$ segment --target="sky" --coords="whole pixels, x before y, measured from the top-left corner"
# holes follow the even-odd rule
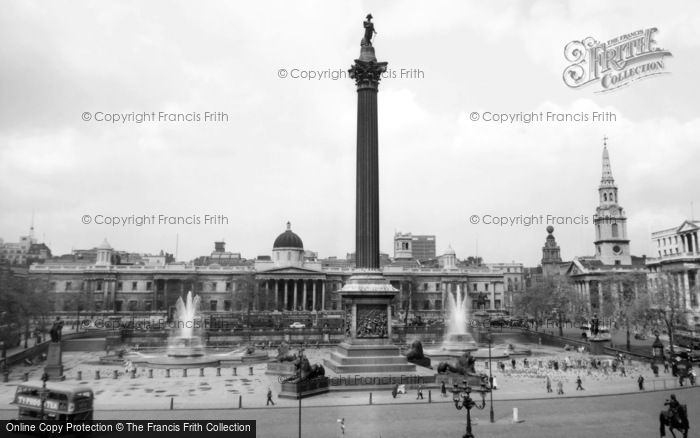
[[[145,253],[172,252],[184,261],[212,252],[214,241],[224,239],[228,249],[248,258],[271,253],[272,244],[288,220],[307,248],[322,257],[343,256],[354,250],[356,91],[346,72],[359,54],[365,14],[372,13],[377,33],[373,41],[377,56],[395,73],[381,80],[379,95],[379,133],[381,250],[392,255],[393,235],[397,231],[436,235],[438,254],[451,245],[460,259],[476,254],[488,262],[520,262],[532,267],[539,263],[548,224],[488,225],[489,217],[585,217],[585,223],[552,224],[564,259],[593,254],[594,229],[591,219],[597,205],[603,143],[605,135],[621,204],[626,211],[633,255],[652,255],[650,232],[678,226],[687,218],[700,218],[700,111],[697,79],[700,75],[700,3],[689,1],[539,1],[335,2],[313,1],[210,2],[158,1],[9,1],[0,15],[0,225],[0,238],[12,243],[27,233],[33,216],[36,236],[58,254],[98,246],[105,238],[117,250]],[[664,73],[603,94],[599,85],[570,89],[563,80],[566,44],[589,37],[602,41],[652,27],[657,46],[673,54],[664,58]],[[615,121],[484,122],[486,115],[548,112],[573,115],[607,111]],[[200,224],[106,224],[104,218],[154,217],[199,219]],[[199,121],[133,121],[137,113],[199,115]],[[229,223],[204,224],[205,215],[224,215]],[[227,121],[203,121],[206,112],[226,114]],[[125,115],[132,120],[110,122],[111,114]]]

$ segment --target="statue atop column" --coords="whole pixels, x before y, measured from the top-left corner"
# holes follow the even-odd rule
[[[361,42],[361,46],[372,46],[371,41],[372,37],[377,33],[374,28],[374,24],[371,22],[372,18],[373,18],[371,14],[367,14],[366,19],[363,24],[365,31],[364,36]]]

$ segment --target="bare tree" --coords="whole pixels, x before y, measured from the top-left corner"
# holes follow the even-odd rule
[[[662,272],[655,275],[651,280],[648,286],[649,292],[646,298],[647,310],[643,315],[650,325],[657,329],[665,329],[669,337],[669,341],[671,353],[674,354],[675,333],[678,328],[686,325],[688,311],[686,305],[684,293],[671,274],[667,272]]]

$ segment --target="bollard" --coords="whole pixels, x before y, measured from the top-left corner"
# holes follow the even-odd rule
[[[221,369],[222,368],[218,367],[217,368],[216,376],[221,376]]]
[[[29,380],[29,373],[27,372],[26,371],[23,375],[23,381],[26,382]]]
[[[113,379],[118,379],[118,372],[117,370],[113,370]]]
[[[233,376],[237,376],[237,368],[235,367],[233,367]]]
[[[182,377],[187,377],[187,368],[183,368],[182,371]]]
[[[77,380],[82,380],[82,371],[77,371]]]
[[[432,402],[431,391],[430,389],[428,392],[428,402],[430,403]]]
[[[200,372],[199,375],[200,377],[204,377],[204,368],[200,368]]]
[[[239,409],[242,409],[242,395],[239,395]]]
[[[153,378],[153,369],[149,369],[148,372],[148,376],[149,378]]]
[[[170,404],[170,410],[173,410],[174,406],[174,397],[171,397]]]
[[[167,378],[170,378],[170,369],[166,369],[166,371],[165,369],[166,373],[165,377]]]
[[[370,391],[369,396],[369,405],[372,405],[372,394]]]
[[[519,408],[515,407],[513,409],[513,423],[517,423],[519,422],[518,415],[518,409]]]
[[[253,366],[249,367],[249,375],[253,375],[253,367],[251,367]]]
[[[100,372],[101,371],[97,370],[95,372],[95,378],[96,380],[100,380]]]

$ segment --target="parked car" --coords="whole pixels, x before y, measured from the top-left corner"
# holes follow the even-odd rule
[[[295,322],[291,324],[290,325],[289,327],[293,329],[301,329],[305,328],[305,324],[299,322]]]

